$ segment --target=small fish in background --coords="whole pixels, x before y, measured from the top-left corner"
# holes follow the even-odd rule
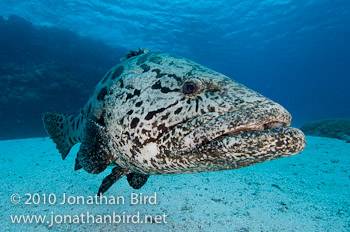
[[[47,131],[65,160],[73,144],[82,143],[76,159],[75,170],[83,168],[87,172],[95,174],[101,173],[110,165],[114,165],[112,173],[105,178],[100,186],[98,194],[104,193],[117,181],[125,175],[131,187],[138,189],[144,185],[150,175],[194,173],[233,169],[239,168],[270,160],[293,155],[303,151],[306,142],[304,134],[298,129],[289,127],[292,116],[280,105],[221,74],[189,60],[166,53],[138,49],[129,53],[125,60],[111,69],[96,87],[93,94],[78,116],[50,113],[44,114],[43,119]]]

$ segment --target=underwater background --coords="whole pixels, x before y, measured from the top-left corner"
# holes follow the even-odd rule
[[[34,0],[23,1],[11,0],[0,0],[0,136],[1,180],[2,231],[213,231],[350,231],[350,131],[349,127],[350,109],[350,0],[316,0],[310,1],[288,0],[200,1],[168,0],[144,1],[78,0],[74,1]],[[10,223],[9,215],[22,212],[33,213],[53,211],[51,206],[28,207],[10,204],[9,198],[12,193],[41,192],[69,192],[73,194],[94,194],[102,178],[73,172],[74,156],[67,161],[62,161],[53,143],[48,139],[42,123],[42,112],[59,112],[76,115],[87,101],[95,86],[112,66],[118,63],[128,50],[136,50],[140,47],[156,51],[169,52],[189,59],[222,73],[284,106],[293,115],[292,126],[300,127],[312,121],[337,118],[345,120],[309,135],[327,136],[334,127],[338,129],[332,139],[307,136],[308,143],[304,152],[293,157],[269,162],[238,170],[194,175],[155,177],[141,190],[145,193],[159,192],[161,201],[157,206],[138,206],[131,209],[127,206],[118,206],[120,211],[145,211],[166,212],[169,216],[170,223],[161,225],[82,225],[62,224],[51,227],[36,223],[15,225]],[[112,191],[128,194],[132,191],[125,181],[114,186]],[[105,213],[111,210],[111,206],[91,206],[95,212]],[[71,211],[81,212],[81,208],[74,207]],[[58,211],[65,212],[68,208],[61,207]]]
[[[313,120],[350,117],[349,93],[350,79],[349,75],[350,51],[350,2],[341,0],[293,1],[289,0],[243,1],[51,1],[0,1],[1,30],[0,53],[2,82],[0,104],[2,109],[1,114],[0,131],[7,131],[6,136],[1,133],[0,138],[23,137],[24,133],[29,136],[45,135],[39,116],[41,112],[53,110],[70,113],[82,107],[95,85],[112,66],[129,50],[135,50],[139,47],[172,53],[185,57],[226,75],[283,105],[293,116],[293,125],[298,126]],[[34,75],[31,71],[38,69],[48,72],[26,81],[18,81],[19,72],[15,78],[12,71],[18,67],[9,68],[8,64],[17,66],[25,63],[27,67],[23,67],[19,71],[28,73],[27,78]],[[60,80],[56,73],[67,76],[66,80]],[[4,80],[4,75],[13,76]],[[50,64],[44,68],[42,64]],[[45,94],[41,90],[50,92]]]

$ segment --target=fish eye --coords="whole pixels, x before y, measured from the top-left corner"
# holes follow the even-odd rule
[[[185,84],[184,82],[183,89],[184,93],[187,94],[192,94],[196,91],[197,87],[196,87],[195,83],[191,82],[186,82]]]
[[[189,82],[185,82],[183,86],[183,90],[184,94],[189,95],[193,95],[197,93],[198,93],[199,89],[199,86],[195,83],[191,81],[187,81]]]

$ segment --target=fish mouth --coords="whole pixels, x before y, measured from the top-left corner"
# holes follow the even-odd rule
[[[211,141],[209,142],[220,140],[226,137],[242,134],[250,132],[263,131],[265,131],[271,129],[283,127],[289,127],[287,126],[291,123],[288,122],[273,121],[269,122],[265,122],[259,123],[252,125],[247,125],[242,127],[236,128],[233,129],[233,130],[226,132],[221,135],[218,136]]]
[[[213,153],[223,153],[227,152],[234,153],[245,153],[254,151],[258,153],[269,146],[269,152],[274,154],[283,153],[288,155],[292,155],[301,151],[305,146],[305,136],[301,131],[295,128],[289,127],[291,123],[291,115],[283,107],[276,103],[272,102],[268,102],[257,106],[237,111],[221,114],[206,121],[183,137],[179,147],[184,152],[191,152],[209,147]],[[240,141],[233,147],[226,149],[233,143],[237,143],[234,141]],[[234,149],[246,146],[246,150]]]

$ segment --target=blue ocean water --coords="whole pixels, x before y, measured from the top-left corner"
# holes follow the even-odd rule
[[[331,1],[327,0],[300,1],[284,0],[270,0],[258,1],[254,0],[238,1],[233,0],[221,1],[169,1],[165,0],[151,1],[49,1],[32,0],[28,1],[0,1],[0,15],[7,17],[13,13],[37,25],[55,26],[71,30],[91,38],[97,38],[112,46],[121,46],[131,50],[141,47],[174,53],[186,57],[220,72],[277,101],[287,108],[293,115],[295,125],[300,125],[311,120],[346,117],[350,116],[348,87],[350,83],[349,73],[350,49],[350,18],[349,14],[350,2],[342,0]]]
[[[213,1],[205,0],[193,1],[177,0],[135,1],[88,0],[65,1],[45,0],[0,0],[0,107],[0,139],[8,139],[47,136],[43,128],[41,118],[42,113],[48,111],[77,114],[86,102],[94,86],[113,65],[129,50],[135,50],[139,47],[172,53],[192,60],[224,74],[284,106],[293,116],[292,125],[298,127],[310,121],[334,118],[350,118],[350,71],[350,0],[313,0],[309,1],[293,0],[231,0]],[[295,203],[286,203],[294,206],[295,212],[284,223],[294,217],[308,218],[305,212],[312,208],[318,215],[309,220],[314,224],[307,229],[331,231],[338,230],[334,222],[339,220],[344,231],[349,230],[349,223],[343,219],[349,212],[349,202],[346,196],[349,192],[348,157],[349,149],[338,141],[333,144],[343,153],[339,159],[336,153],[328,154],[333,145],[331,140],[311,140],[312,149],[306,152],[308,162],[315,161],[319,151],[322,155],[322,164],[313,163],[311,171],[304,173],[299,164],[297,172],[287,168],[296,164],[286,162],[284,166],[288,171],[288,177],[273,176],[265,187],[265,180],[257,178],[275,166],[261,166],[263,171],[254,168],[236,175],[243,179],[252,172],[257,174],[239,190],[244,193],[249,186],[255,186],[256,193],[250,189],[249,200],[255,201],[259,191],[264,193],[278,189],[283,192],[279,206],[281,210],[288,210],[285,203],[289,197],[303,196]],[[50,148],[50,164],[55,147],[46,140],[41,142],[47,147],[35,149],[39,141],[24,143],[21,153],[31,147],[31,155],[40,154],[40,158],[45,157],[45,150]],[[293,228],[293,223],[287,227],[273,227],[255,226],[251,231],[268,230],[300,231],[307,221]],[[2,147],[4,170],[11,170],[11,160],[6,152],[16,152],[11,141],[9,149]],[[190,212],[194,210],[188,198],[182,196],[181,201],[187,201],[186,206],[166,205],[176,212]],[[188,179],[181,184],[197,188],[196,197],[203,199],[195,206],[205,208],[202,191],[206,192]],[[228,202],[224,208],[235,204],[217,195],[217,192],[210,192],[210,202]],[[211,176],[204,174],[197,179],[208,188],[213,185],[205,182]],[[191,231],[207,231],[213,227],[206,226],[187,229]],[[186,194],[186,190],[172,186],[169,191]],[[224,224],[237,223],[217,220],[216,215],[210,215],[213,221]],[[163,187],[156,187],[158,191],[164,190],[169,179],[162,179]],[[36,170],[31,166],[28,178],[35,177]],[[316,224],[326,218],[332,218],[330,224]],[[308,198],[316,206],[308,205],[298,208],[298,204],[308,203]],[[295,181],[298,185],[293,189],[285,180]],[[277,212],[268,212],[271,218],[278,221]],[[305,185],[312,189],[308,194],[302,192]],[[34,159],[29,161],[39,166],[46,166]],[[73,183],[65,191],[77,188]],[[12,181],[19,181],[8,171]],[[61,187],[65,187],[65,180],[60,179]],[[302,164],[306,162],[301,158],[295,162]],[[35,179],[37,187],[41,185],[40,179]],[[243,224],[240,231],[249,231]],[[229,198],[234,190],[223,196]],[[81,181],[85,183],[89,177],[84,177]],[[336,190],[330,188],[334,182]],[[251,215],[243,215],[250,220]],[[326,200],[324,204],[316,202]],[[217,182],[222,181],[218,175]],[[230,182],[224,182],[227,187]],[[10,188],[13,193],[17,190]],[[19,170],[22,176],[26,175]]]

